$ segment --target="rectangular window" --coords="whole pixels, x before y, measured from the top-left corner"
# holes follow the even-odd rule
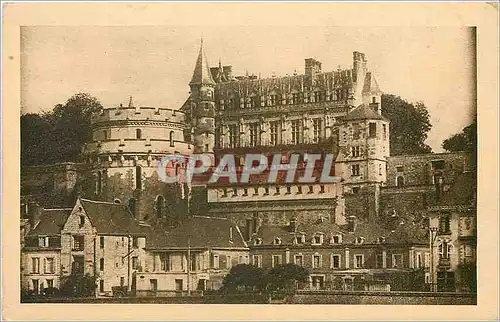
[[[376,123],[370,122],[369,125],[369,137],[376,137]]]
[[[281,132],[281,122],[279,121],[272,121],[274,122],[270,122],[270,143],[271,145],[275,145],[279,144],[279,139]]]
[[[73,238],[73,247],[72,249],[76,251],[80,251],[84,249],[84,236],[82,235],[74,235]]]
[[[54,284],[53,279],[48,279],[46,280],[47,284],[47,288],[53,288],[54,286]]]
[[[228,255],[226,257],[226,269],[231,269],[232,265],[232,257]]]
[[[375,257],[376,261],[375,266],[377,268],[383,268],[383,254],[376,254],[376,259]]]
[[[103,249],[104,247],[104,236],[100,236],[100,248]]]
[[[196,271],[197,269],[197,258],[196,254],[190,254],[190,270],[192,271]]]
[[[341,255],[333,254],[332,257],[332,264],[331,268],[335,269],[339,269],[340,267]]]
[[[363,268],[364,266],[364,255],[360,254],[356,255],[355,256],[355,268]]]
[[[322,119],[320,118],[317,118],[313,119],[313,143],[317,143],[321,141],[322,133]]]
[[[258,146],[260,142],[259,143],[260,132],[259,134],[260,128],[259,123],[252,123],[249,125],[250,129],[250,146]]]
[[[356,124],[353,124],[353,139],[359,139],[360,137],[360,125],[358,123],[354,123]]]
[[[139,266],[139,261],[137,256],[133,256],[135,257],[132,257],[132,269],[137,270]]]
[[[133,237],[133,246],[134,248],[138,248],[138,243],[139,245],[138,241],[138,237]]]
[[[39,274],[40,270],[40,259],[36,257],[34,258],[32,258],[32,273]]]
[[[238,146],[239,145],[238,142],[237,144],[239,135],[238,134],[238,126],[234,124],[230,124],[232,125],[229,125],[229,146],[230,148],[234,148]]]
[[[382,125],[383,129],[383,140],[385,141],[387,138],[387,132],[386,125],[384,124]]]
[[[262,259],[261,255],[253,255],[252,257],[253,265],[260,268],[262,267]]]
[[[403,166],[396,166],[396,171],[399,172],[403,172],[404,170]]]
[[[99,268],[100,266],[100,271],[104,271],[104,258],[100,258],[100,264]]]
[[[273,255],[272,258],[272,267],[275,267],[282,264],[282,255]]]
[[[79,226],[82,227],[84,226],[85,222],[85,217],[84,215],[80,215],[79,218]]]
[[[360,155],[360,147],[358,146],[354,146],[351,148],[352,152],[352,157],[359,157]]]
[[[321,268],[322,264],[321,266],[321,255],[313,255],[312,260],[312,264],[313,268]]]
[[[99,292],[102,293],[104,292],[104,280],[101,279],[99,282]]]
[[[424,256],[424,260],[425,268],[429,268],[430,266],[430,255],[429,253],[425,253]]]
[[[294,261],[295,259],[294,263],[299,266],[303,266],[304,262],[303,264],[303,255],[295,255]]]
[[[46,258],[45,273],[50,274],[54,274],[55,272],[55,263],[54,258]]]
[[[37,294],[39,293],[39,280],[35,279],[33,279],[32,281],[33,287],[33,289],[36,295]]]
[[[220,260],[219,262],[219,256],[217,255],[213,255],[213,268],[215,269],[219,269],[220,265],[219,267]]]
[[[403,255],[401,254],[393,254],[392,257],[392,267],[395,268],[403,268]]]
[[[469,245],[465,245],[464,248],[464,256],[467,257],[472,257],[472,247]]]
[[[358,164],[356,164],[351,166],[351,170],[352,176],[359,176],[360,174],[360,165]]]
[[[417,253],[417,256],[415,265],[417,269],[422,267],[422,258],[421,253]]]
[[[150,290],[154,292],[157,291],[158,287],[157,279],[150,279]]]
[[[301,139],[300,130],[301,132],[301,120],[294,120],[292,121],[291,122],[291,126],[292,144],[299,144]]]
[[[442,234],[446,234],[450,233],[450,215],[448,214],[442,214],[440,217],[440,233]]]
[[[169,254],[164,254],[160,255],[161,266],[161,270],[166,272],[170,271],[170,258]]]

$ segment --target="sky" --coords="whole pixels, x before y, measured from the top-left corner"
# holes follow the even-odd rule
[[[199,49],[201,36],[203,37],[205,53],[211,66],[216,66],[220,58],[223,65],[233,65],[233,75],[253,74],[268,77],[304,72],[304,59],[311,57],[321,61],[323,71],[352,67],[352,51],[365,52],[369,69],[374,73],[381,88],[385,93],[398,95],[411,102],[422,101],[428,108],[432,125],[427,142],[435,152],[441,152],[441,142],[451,135],[459,132],[471,122],[476,109],[475,96],[475,49],[473,45],[473,29],[452,27],[322,27],[230,26],[162,27],[152,26],[122,27],[86,26],[71,27],[51,26],[30,26],[21,28],[21,113],[33,113],[47,111],[77,93],[86,92],[98,98],[105,107],[114,107],[122,103],[127,105],[129,96],[133,96],[136,105],[179,108],[188,96],[190,80]]]

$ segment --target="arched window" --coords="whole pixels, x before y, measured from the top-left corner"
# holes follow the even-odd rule
[[[115,204],[121,204],[121,200],[117,198],[115,198],[114,201]]]
[[[170,131],[169,138],[171,148],[172,147],[174,147],[174,131]]]
[[[128,205],[129,209],[134,216],[135,218],[136,214],[136,200],[135,198],[131,198],[129,199],[129,203]]]
[[[136,139],[141,139],[142,137],[142,133],[141,129],[136,129]]]
[[[136,189],[138,190],[142,189],[142,168],[140,166],[136,166],[136,179],[135,177]]]
[[[162,212],[164,205],[164,197],[160,195],[161,196],[157,196],[156,201],[156,216],[157,218],[161,218],[162,216]]]
[[[404,177],[402,176],[397,176],[396,181],[396,185],[397,187],[401,187],[404,186]]]
[[[274,239],[274,245],[280,245],[282,241],[281,242],[281,238],[277,237]]]

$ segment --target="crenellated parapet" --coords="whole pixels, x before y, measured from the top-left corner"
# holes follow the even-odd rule
[[[120,106],[116,108],[104,108],[101,113],[95,114],[92,116],[91,120],[93,127],[98,127],[102,126],[102,123],[108,124],[114,122],[119,122],[121,125],[124,121],[133,122],[160,122],[172,124],[178,124],[183,126],[185,121],[185,116],[183,112],[174,109],[154,107],[126,107]]]

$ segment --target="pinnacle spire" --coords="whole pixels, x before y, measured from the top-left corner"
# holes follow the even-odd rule
[[[128,107],[130,108],[134,107],[133,98],[131,95],[129,98],[129,102]]]
[[[197,59],[192,78],[189,84],[192,85],[200,85],[204,84],[211,85],[215,85],[215,82],[212,77],[206,56],[203,49],[203,38],[201,38],[201,42],[199,54]]]

